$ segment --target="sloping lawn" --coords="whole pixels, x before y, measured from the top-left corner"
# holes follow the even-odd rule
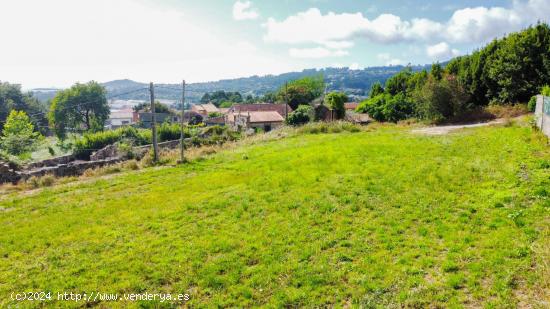
[[[550,152],[542,138],[527,127],[512,126],[473,129],[436,137],[411,134],[407,128],[382,127],[371,132],[305,135],[240,148],[180,167],[141,170],[90,182],[59,186],[32,193],[9,196],[0,201],[0,307],[19,303],[10,299],[11,292],[52,291],[54,300],[44,302],[19,302],[22,306],[85,307],[85,302],[57,301],[57,292],[150,293],[189,293],[191,306],[287,306],[442,307],[489,307],[544,306],[549,297],[550,219]],[[148,306],[175,307],[169,302],[95,301],[89,304],[104,307]]]

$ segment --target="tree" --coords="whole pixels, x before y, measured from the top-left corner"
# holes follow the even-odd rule
[[[314,77],[307,77],[289,82],[288,84],[281,87],[278,92],[278,97],[279,101],[284,102],[289,104],[293,110],[297,108],[300,105],[308,104],[317,98],[321,96],[324,90],[324,80],[322,75]]]
[[[436,80],[441,80],[443,76],[443,70],[442,66],[438,63],[433,63],[430,71],[430,75]]]
[[[328,94],[327,94],[324,99],[324,103],[329,107],[336,112],[336,115],[338,119],[342,119],[345,115],[345,104],[348,100],[348,98],[344,93],[340,92],[332,92]]]
[[[225,101],[221,103],[219,107],[222,108],[231,108],[229,107],[233,106],[234,102],[226,101]]]
[[[384,89],[380,82],[377,81],[372,85],[369,93],[369,97],[375,97],[379,95],[384,93]]]
[[[26,113],[23,111],[12,110],[9,115],[3,129],[1,141],[2,146],[9,154],[18,155],[31,151],[41,136],[39,132],[34,132],[34,127]]]
[[[210,93],[205,93],[201,99],[200,102],[204,104],[207,103],[211,103],[218,107],[220,107],[221,103],[226,101],[235,103],[239,103],[243,102],[243,100],[242,95],[238,92],[225,92],[224,90],[220,90]]]
[[[414,112],[414,106],[410,99],[401,93],[395,96],[385,93],[372,98],[370,98],[364,101],[358,106],[357,111],[363,113],[367,113],[376,120],[381,121],[387,121],[396,122],[413,116]]]
[[[97,82],[92,81],[86,84],[82,84],[78,83],[70,88],[57,93],[53,100],[50,108],[49,119],[51,124],[54,128],[55,133],[60,139],[65,137],[67,128],[88,131],[94,126],[98,126],[103,127],[106,120],[108,119],[110,112],[106,97],[106,89]]]
[[[155,101],[155,113],[165,113],[169,114],[172,112],[168,106],[157,101]],[[134,106],[133,109],[136,112],[150,112],[151,110],[150,106],[151,107],[150,103],[146,103],[144,102],[142,103],[138,103],[140,104]]]
[[[298,108],[289,114],[287,120],[286,119],[287,124],[297,126],[297,125],[301,125],[309,122],[313,119],[314,115],[314,111],[312,107],[308,105],[300,105]]]
[[[469,110],[468,102],[469,97],[454,75],[444,75],[440,81],[431,76],[420,92],[418,92],[415,99],[418,103],[417,110],[418,115],[422,118],[431,120],[438,122],[451,119],[464,113]]]
[[[12,84],[5,82],[0,82],[0,129],[1,131],[8,116],[12,110],[25,111],[28,115],[32,115],[31,121],[39,131],[46,133],[48,122],[45,116],[46,107],[33,97],[31,93],[22,93],[20,85]]]

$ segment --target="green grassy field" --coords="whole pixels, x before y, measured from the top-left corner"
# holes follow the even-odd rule
[[[332,134],[301,135],[228,150],[183,166],[145,169],[79,183],[56,186],[29,193],[13,193],[0,200],[0,307],[18,304],[10,299],[10,293],[26,291],[130,293],[151,292],[189,293],[191,306],[279,306],[450,307],[486,307],[547,306],[549,301],[550,217],[550,151],[543,138],[528,126],[513,126],[464,130],[444,136],[413,135],[407,127],[383,126],[368,132]],[[169,302],[104,302],[90,303],[101,307],[152,306],[171,307]],[[60,302],[53,300],[39,306],[83,306],[84,302]],[[38,306],[36,302],[20,302],[24,306]]]

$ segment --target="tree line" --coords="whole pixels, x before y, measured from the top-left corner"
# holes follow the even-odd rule
[[[550,83],[550,28],[547,24],[539,23],[520,32],[513,33],[503,38],[494,40],[485,47],[469,55],[454,58],[444,68],[439,64],[434,64],[429,72],[425,70],[414,73],[409,67],[388,79],[385,85],[374,84],[371,89],[369,98],[360,104],[357,111],[368,113],[378,121],[396,121],[413,117],[430,120],[436,122],[456,120],[488,105],[500,105],[523,104],[532,101],[532,97],[541,92],[543,87]]]

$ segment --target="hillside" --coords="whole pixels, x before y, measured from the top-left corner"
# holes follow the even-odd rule
[[[319,70],[312,69],[299,72],[291,72],[278,75],[257,76],[200,83],[192,83],[187,86],[187,99],[191,102],[198,102],[204,93],[218,90],[233,91],[238,91],[244,94],[262,95],[267,92],[276,90],[287,81],[320,74],[324,75],[329,90],[335,90],[344,91],[349,94],[359,96],[366,96],[372,84],[378,81],[383,83],[390,77],[402,70],[404,66],[388,66],[386,67],[373,67],[360,70],[350,70],[346,68],[327,68]],[[109,95],[117,95],[141,88],[147,88],[149,83],[142,83],[129,80],[117,80],[104,83]],[[175,89],[159,88],[156,92],[156,96],[160,99],[181,100],[180,84],[158,84],[161,86]],[[148,100],[148,93],[144,91],[119,97],[119,99],[127,99]],[[52,98],[55,92],[48,91],[34,90],[35,95],[41,99]],[[412,66],[414,71],[430,68],[426,66]]]
[[[550,290],[548,262],[550,236],[549,197],[550,153],[544,139],[528,126],[514,125],[463,130],[449,135],[432,137],[412,134],[409,127],[383,125],[357,133],[298,135],[251,144],[225,151],[183,166],[145,169],[99,179],[4,196],[0,204],[0,308],[16,304],[6,296],[15,291],[142,293],[189,293],[191,307],[240,307],[255,306],[290,307],[356,306],[371,307],[543,307]],[[100,307],[153,306],[143,303],[94,301],[89,304]],[[54,300],[45,304],[51,306],[84,306],[84,302],[58,302]]]

